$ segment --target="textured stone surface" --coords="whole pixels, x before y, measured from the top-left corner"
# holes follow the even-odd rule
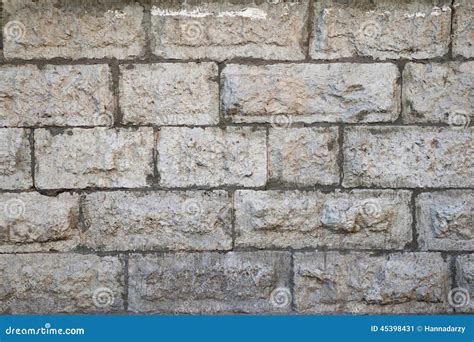
[[[310,46],[310,56],[315,59],[330,59],[359,56],[367,56],[382,60],[404,58],[424,59],[443,56],[448,53],[451,19],[450,0],[431,0],[394,2],[390,0],[383,0],[374,2],[369,0],[351,1],[322,0],[316,2],[314,7],[315,17]]]
[[[25,189],[31,187],[33,183],[31,172],[31,154],[29,136],[30,130],[11,128],[13,129],[0,128],[0,189]]]
[[[147,250],[152,249],[187,250],[217,250],[228,249],[232,248],[231,229],[231,198],[225,191],[203,192],[160,192],[151,193],[137,192],[100,192],[87,195],[84,205],[84,216],[88,226],[83,238],[83,243],[94,250]]]
[[[142,26],[144,8],[139,3],[124,0],[95,2],[91,1],[72,1],[50,0],[39,1],[31,0],[15,0],[4,2],[3,12],[5,17],[4,24],[3,46],[5,58],[33,59],[58,57],[75,59],[84,58],[117,58],[121,59],[141,56],[144,52],[145,40],[145,32]]]
[[[474,3],[470,0],[205,0],[2,0],[0,46],[0,314],[241,314],[398,314],[473,313],[474,221],[474,92],[473,27]]]
[[[365,122],[394,121],[400,112],[398,103],[400,88],[397,82],[399,71],[395,65],[386,63],[370,64],[337,63],[335,64],[283,64],[250,66],[233,64],[226,66],[222,73],[222,109],[226,117],[235,122],[271,122],[275,125],[283,120],[278,116],[288,116],[285,123],[298,122]]]
[[[151,24],[152,52],[159,57],[186,59],[209,58],[220,61],[240,57],[285,60],[301,60],[305,57],[303,45],[307,16],[308,1],[304,0],[288,3],[281,1],[259,1],[257,6],[254,1],[189,1],[180,4],[175,1],[153,0],[154,5],[151,10]]]
[[[473,20],[474,16],[474,3],[470,0],[455,0],[454,5],[455,11],[453,21],[453,54],[456,56],[462,56],[468,58],[474,57],[474,24]]]
[[[160,130],[157,146],[158,156],[157,167],[161,178],[160,183],[164,187],[203,186],[234,185],[249,186],[263,186],[266,181],[266,165],[267,161],[266,148],[266,135],[263,129],[244,128],[230,127],[226,129],[214,128],[197,128],[165,127]]]
[[[344,186],[416,187],[474,187],[474,131],[472,127],[460,130],[444,128],[426,127],[355,127],[353,128],[346,128],[344,140]]]
[[[63,193],[54,198],[35,193],[1,193],[0,198],[0,252],[7,252],[71,250],[78,242],[79,196]]]
[[[111,86],[111,77],[108,65],[48,65],[40,67],[32,65],[25,65],[21,66],[0,66],[0,77],[2,81],[0,85],[0,125],[13,127],[18,126],[43,126],[47,125],[64,126],[88,126],[111,125],[113,121],[113,113],[114,107]]]
[[[288,311],[291,300],[291,294],[284,295],[284,289],[288,289],[290,282],[290,254],[286,252],[231,252],[224,254],[212,253],[179,254],[152,256],[133,255],[130,260],[130,288],[128,300],[130,310],[134,312],[175,312],[196,313],[225,312],[269,312]],[[281,289],[284,298],[275,295],[277,289]]]
[[[403,118],[405,122],[412,123],[418,122],[423,123],[431,122],[434,123],[448,123],[452,125],[462,125],[467,126],[472,119],[473,121],[472,112],[474,105],[474,61],[461,63],[456,62],[439,64],[430,64],[408,63],[405,67],[403,74]]]
[[[290,183],[306,185],[319,184],[327,185],[339,183],[339,168],[337,163],[337,159],[339,151],[338,136],[338,130],[336,127],[332,128],[310,128],[271,129],[268,142],[269,156],[269,177],[272,182]]]
[[[219,120],[219,93],[217,79],[218,75],[217,65],[213,63],[166,63],[153,65],[143,64],[121,67],[120,107],[123,113],[123,123],[168,125],[183,124],[192,125],[217,124]]]
[[[153,151],[154,137],[152,128],[143,127],[136,129],[109,129],[105,128],[83,129],[72,129],[56,132],[44,129],[35,130],[36,180],[37,187],[48,189],[63,188],[110,187],[139,187],[146,186],[153,174]]]
[[[458,289],[461,289],[461,291],[454,290],[451,294],[451,298],[453,303],[456,307],[456,311],[467,312],[474,313],[474,254],[468,254],[470,255],[457,256],[455,265],[456,271],[456,285]]]
[[[350,312],[355,313],[428,313],[445,312],[450,310],[446,300],[450,285],[449,274],[449,264],[437,253],[416,253],[394,254],[378,256],[355,252],[347,254],[340,254],[336,252],[295,253],[295,303],[298,311],[304,313]]]
[[[116,257],[100,257],[92,255],[66,254],[59,255],[49,254],[18,254],[16,255],[0,255],[0,277],[2,281],[0,285],[0,312],[16,314],[107,312],[124,309],[122,299],[124,282],[122,262]]]
[[[320,192],[239,190],[234,194],[236,241],[237,246],[265,248],[280,247],[291,247],[295,248],[316,247],[378,249],[401,249],[412,240],[410,202],[410,193],[406,191],[357,190],[347,193],[338,192],[326,194]]]
[[[474,250],[474,191],[444,191],[442,192],[426,193],[420,194],[417,198],[417,227],[419,235],[419,242],[422,249],[427,250]]]

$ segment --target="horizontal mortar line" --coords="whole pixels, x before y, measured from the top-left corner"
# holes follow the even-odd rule
[[[192,316],[200,315],[225,316],[229,315],[242,316],[303,316],[308,315],[308,311],[296,309],[289,311],[247,311],[234,309],[230,309],[226,311],[192,312],[181,311],[157,310],[153,311],[149,310],[138,311],[122,310],[107,311],[77,312],[63,312],[59,313],[53,312],[47,312],[44,314],[49,314],[57,316],[69,315],[80,316],[84,315],[93,316],[99,315],[104,316],[116,316],[121,315],[138,316],[154,314],[159,315],[169,315]],[[315,312],[309,311],[310,316],[362,316],[387,315],[387,312],[381,311],[359,312],[340,312],[336,311],[320,312]],[[472,315],[472,312],[466,312],[456,311],[448,307],[444,310],[437,311],[435,314],[448,314],[451,316],[465,316]],[[425,316],[430,313],[422,312],[408,314],[411,316]],[[389,316],[406,316],[408,313],[395,313],[391,312]],[[2,312],[2,316],[13,316],[17,314]],[[31,315],[38,314],[38,313],[32,311]],[[397,304],[388,304],[385,306],[394,305],[399,305]]]
[[[87,58],[71,59],[58,57],[49,59],[19,59],[17,58],[0,60],[0,65],[26,65],[30,64],[37,65],[80,65],[103,64],[116,64],[120,65],[135,64],[149,64],[172,63],[180,64],[183,63],[213,63],[225,65],[232,64],[252,65],[256,66],[263,65],[286,64],[333,64],[342,63],[365,64],[375,64],[388,63],[392,64],[407,63],[423,63],[421,64],[431,63],[468,62],[474,60],[474,57],[467,57],[458,56],[451,58],[446,56],[421,59],[409,59],[405,58],[380,60],[369,57],[352,57],[333,59],[314,59],[308,60],[304,59],[292,60],[280,60],[276,59],[270,60],[255,58],[238,58],[222,60],[218,60],[209,58],[189,59],[169,58],[162,58],[158,57],[138,59],[95,58]]]
[[[418,194],[429,192],[454,191],[473,191],[474,187],[424,187],[416,188],[400,187],[396,188],[392,187],[372,187],[368,186],[346,187],[342,187],[338,185],[332,186],[322,186],[318,185],[312,186],[293,186],[273,185],[275,186],[257,187],[230,187],[226,186],[212,187],[161,187],[157,186],[153,187],[131,188],[74,188],[52,189],[28,188],[30,189],[0,189],[0,193],[44,193],[53,197],[62,193],[68,193],[89,194],[99,192],[118,192],[122,191],[133,192],[156,192],[165,191],[169,192],[200,191],[226,191],[231,192],[239,190],[268,191],[309,191],[330,192],[334,191],[347,192],[354,190],[389,191],[412,191]]]
[[[124,124],[109,126],[103,126],[89,125],[77,126],[71,125],[67,126],[59,125],[39,125],[29,126],[31,125],[0,126],[1,129],[15,129],[17,128],[35,130],[34,129],[60,130],[77,129],[93,129],[98,128],[121,129],[157,128],[156,129],[169,127],[173,128],[220,128],[224,129],[227,127],[247,127],[251,128],[253,127],[265,129],[268,128],[273,128],[276,130],[282,130],[294,128],[315,127],[319,127],[323,128],[328,127],[384,127],[399,128],[415,127],[450,128],[454,131],[463,131],[468,129],[474,127],[474,122],[466,127],[454,127],[447,123],[438,122],[428,123],[378,122],[362,122],[358,123],[336,122],[319,122],[307,123],[294,121],[289,127],[273,127],[274,125],[269,122],[238,123],[236,122],[220,124],[197,124],[193,125],[185,124],[163,125],[155,124]],[[275,114],[275,116],[298,116],[293,114]],[[326,115],[325,112],[319,115]]]
[[[255,248],[247,247],[245,248],[236,248],[232,250],[195,250],[191,249],[175,250],[158,249],[152,250],[135,250],[131,251],[123,250],[106,251],[90,250],[53,251],[30,251],[8,252],[0,252],[0,255],[31,255],[35,254],[50,255],[84,255],[88,256],[93,255],[101,257],[112,256],[120,256],[137,254],[138,255],[156,255],[195,254],[223,254],[237,253],[248,254],[258,252],[284,252],[289,254],[294,253],[312,253],[316,252],[321,253],[334,252],[338,252],[342,254],[357,253],[372,253],[368,256],[379,256],[395,254],[409,254],[414,253],[435,254],[441,254],[447,256],[462,256],[472,254],[474,250],[453,251],[439,250],[422,250],[400,249],[383,249],[367,248],[363,249],[345,248],[325,248],[321,247],[289,248]]]
[[[267,127],[284,130],[286,129],[304,127],[337,127],[341,126],[350,127],[390,127],[394,128],[399,127],[418,127],[449,128],[460,131],[467,129],[464,127],[454,127],[448,123],[439,122],[425,123],[415,123],[393,122],[351,122],[353,123],[339,121],[335,122],[314,122],[308,123],[297,121],[293,121],[293,123],[287,127],[273,127],[273,123],[267,122],[242,123],[234,122],[226,122],[224,127]],[[293,118],[298,117],[298,115],[292,114],[276,114],[273,116],[289,116]],[[310,115],[327,115],[333,113],[319,113],[317,114],[307,114]],[[468,127],[474,127],[474,123],[471,123]],[[193,126],[183,126],[186,127],[195,127]],[[266,115],[270,117],[274,115]],[[160,126],[164,128],[168,126]],[[173,127],[172,125],[167,127]]]

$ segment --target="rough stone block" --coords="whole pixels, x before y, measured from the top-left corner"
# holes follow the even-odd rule
[[[3,42],[4,54],[6,59],[41,59],[64,58],[72,59],[89,58],[114,58],[123,59],[143,56],[145,44],[145,31],[142,24],[145,9],[138,2],[124,1],[68,1],[46,0],[39,1],[31,0],[16,0],[12,1],[4,1],[4,29]]]
[[[30,131],[25,129],[8,128],[0,128],[0,189],[26,189],[31,187],[33,183],[31,172],[31,148],[29,138]]]
[[[213,63],[164,63],[150,65],[138,64],[121,68],[120,107],[123,113],[123,122],[134,124],[177,125],[194,125],[217,124],[219,120],[219,92],[217,79],[218,75],[217,65]]]
[[[46,196],[33,192],[26,193],[6,193],[0,194],[0,230],[0,252],[6,252],[11,253],[20,252],[70,250],[76,246],[78,241],[79,196],[63,193],[55,197]]]
[[[474,128],[467,128],[460,130],[446,128],[426,127],[355,127],[346,129],[344,141],[344,186],[419,187],[474,187]]]
[[[337,252],[308,252],[295,254],[295,302],[297,310],[301,313],[320,313],[339,312],[350,313],[406,313],[435,313],[451,311],[446,299],[449,291],[450,281],[449,263],[443,259],[439,253],[400,253],[377,256],[359,252],[352,252],[348,254],[341,254]]]
[[[281,1],[259,1],[256,5],[255,1],[211,1],[207,2],[189,1],[181,4],[175,1],[167,1],[155,0],[151,12],[151,24],[152,50],[155,55],[166,58],[185,59],[194,59],[207,58],[220,61],[241,57],[264,59],[291,60],[301,60],[305,58],[303,41],[306,36],[306,28],[308,1],[304,0],[289,3]]]
[[[460,312],[467,312],[474,313],[474,254],[470,254],[456,257],[455,269],[456,267],[456,288],[453,288],[450,293],[449,298],[450,305]]]
[[[410,192],[404,191],[355,190],[347,193],[339,192],[326,194],[321,192],[236,190],[234,197],[236,240],[236,246],[264,248],[283,247],[299,248],[316,247],[368,249],[401,249],[412,240],[410,201]]]
[[[322,128],[309,127],[305,128],[271,129],[269,135],[268,145],[269,151],[269,177],[272,182],[308,185],[320,184],[327,185],[335,184],[339,182],[339,168],[337,162],[339,152],[338,135],[338,130],[336,127],[328,128]]]
[[[290,253],[266,251],[264,252],[231,252],[224,254],[217,253],[169,254],[156,256],[150,255],[143,256],[139,255],[132,256],[129,263],[130,284],[128,301],[130,311],[143,313],[150,312],[209,313],[226,312],[283,312],[288,311],[292,301],[290,289]]]
[[[123,266],[121,261],[116,257],[107,256],[103,257],[92,255],[66,254],[57,255],[51,254],[21,254],[11,255],[5,254],[0,256],[0,278],[2,282],[0,288],[0,313],[22,314],[75,313],[110,312],[124,309],[123,300],[124,285]]]
[[[427,250],[474,250],[474,191],[441,191],[443,192],[423,193],[418,196],[416,201],[417,211],[417,227],[419,235],[419,242],[422,249]]]
[[[403,120],[408,123],[447,123],[454,127],[467,127],[473,118],[474,98],[474,61],[462,63],[456,62],[437,64],[430,64],[408,63],[405,67],[403,74]]]
[[[157,146],[158,156],[157,167],[161,178],[160,185],[167,187],[202,186],[230,186],[235,185],[256,187],[265,185],[267,173],[266,167],[267,163],[266,138],[265,130],[261,129],[231,127],[226,129],[214,128],[163,127],[160,131]]]
[[[141,187],[146,186],[153,175],[153,152],[154,138],[153,129],[148,127],[142,127],[137,129],[109,129],[105,128],[83,129],[76,128],[57,132],[53,130],[39,129],[35,131],[36,179],[37,187],[45,189],[77,188],[98,187]]]
[[[383,0],[374,2],[369,0],[353,1],[322,0],[314,3],[315,18],[310,45],[310,54],[313,59],[332,59],[361,56],[366,56],[381,60],[405,58],[410,59],[423,59],[443,56],[448,53],[450,39],[451,9],[449,0],[427,0],[421,1],[413,0],[398,2]]]
[[[474,57],[474,3],[470,0],[454,0],[454,6],[455,10],[453,20],[453,54],[456,56],[462,56],[466,58],[470,58]]]
[[[293,122],[383,122],[396,120],[399,113],[400,88],[397,83],[399,72],[396,66],[388,63],[372,64],[333,63],[335,64],[280,64],[255,66],[231,64],[224,68],[222,74],[222,109],[225,117],[234,122],[270,122],[275,126],[288,126]]]
[[[29,65],[15,66],[0,66],[0,77],[2,81],[0,85],[0,125],[13,127],[22,126],[101,126],[113,124],[113,117],[114,105],[111,87],[111,77],[108,65],[48,65],[40,67]]]
[[[88,195],[84,202],[84,216],[88,226],[83,236],[83,244],[94,250],[147,250],[154,249],[177,250],[223,250],[232,248],[231,225],[231,197],[224,191],[204,192],[200,191],[180,192],[121,192],[99,192]]]

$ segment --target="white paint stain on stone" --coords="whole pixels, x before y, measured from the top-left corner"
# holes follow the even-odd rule
[[[108,16],[109,15],[113,16],[114,18],[121,19],[125,17],[126,15],[127,14],[123,11],[117,10],[109,10],[106,12]]]
[[[189,10],[183,9],[176,11],[172,11],[154,6],[152,7],[151,14],[155,16],[178,16],[198,18],[206,17],[210,16],[221,17],[242,17],[249,18],[252,20],[259,20],[266,19],[267,13],[261,9],[255,8],[246,8],[240,11],[232,11],[214,12],[202,11],[201,9]]]
[[[451,10],[449,6],[444,6],[441,8],[436,6],[432,8],[434,9],[433,10],[430,15],[433,16],[437,16],[441,15],[441,11],[442,12],[450,11]]]

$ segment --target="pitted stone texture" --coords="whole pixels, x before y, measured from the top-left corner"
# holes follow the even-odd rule
[[[3,46],[5,58],[33,59],[68,58],[72,59],[89,58],[116,58],[121,59],[138,57],[143,55],[145,44],[145,32],[142,26],[144,9],[139,3],[124,0],[114,1],[95,2],[50,0],[39,1],[31,0],[15,0],[4,2],[3,13],[5,17],[4,24]]]
[[[456,286],[462,290],[462,292],[458,291],[457,296],[461,296],[456,298],[456,294],[453,292],[451,297],[455,305],[459,305],[459,307],[456,307],[456,311],[463,312],[467,312],[474,313],[474,254],[467,255],[459,256],[456,259]],[[466,290],[469,295],[466,296]]]
[[[375,2],[368,0],[350,2],[333,0],[323,0],[315,2],[315,19],[310,46],[310,54],[313,59],[333,59],[360,56],[367,56],[382,60],[403,58],[414,59],[424,59],[444,56],[448,51],[450,36],[451,15],[450,0],[431,0],[394,2],[390,0],[384,0]]]
[[[212,128],[163,127],[160,132],[157,144],[158,157],[157,166],[161,178],[160,184],[167,187],[204,186],[261,186],[265,185],[267,172],[266,137],[265,131],[261,129],[229,127],[225,129]]]
[[[417,227],[419,235],[419,241],[420,245],[423,250],[474,250],[474,191],[446,191],[420,194],[417,198],[416,202],[417,208]]]
[[[0,128],[0,189],[26,189],[31,187],[33,183],[31,172],[31,153],[29,137],[30,131],[25,129],[9,128]]]
[[[224,191],[205,192],[201,191],[179,192],[165,192],[161,191],[152,193],[136,192],[106,192],[93,193],[87,196],[84,202],[84,217],[88,225],[83,237],[83,244],[94,250],[148,250],[152,249],[181,250],[223,250],[232,248],[231,205],[231,197]]]
[[[0,255],[0,277],[2,281],[0,285],[0,313],[21,314],[76,313],[111,312],[124,309],[122,297],[124,290],[123,264],[117,257],[101,257],[90,255],[68,254],[25,254],[7,255]]]
[[[293,122],[378,122],[394,121],[398,116],[399,108],[400,87],[397,83],[399,72],[396,66],[388,63],[368,64],[334,63],[336,64],[282,64],[253,66],[232,64],[225,67],[222,73],[222,109],[226,117],[234,122],[270,122],[275,125],[282,121],[279,116],[287,116],[285,124],[289,125]]]
[[[474,61],[462,63],[456,62],[437,64],[430,64],[408,63],[405,67],[403,74],[403,121],[410,123],[447,123],[453,125],[462,125],[467,126],[469,122],[474,120],[472,112],[474,107]]]
[[[451,311],[446,300],[449,291],[450,281],[449,263],[443,259],[439,253],[400,253],[378,256],[360,252],[352,252],[348,254],[340,254],[336,252],[310,252],[295,254],[295,302],[297,310],[301,313],[381,313],[434,313]]]
[[[101,126],[113,124],[113,114],[114,106],[111,88],[111,74],[107,65],[47,65],[40,68],[32,65],[14,66],[0,66],[0,77],[2,81],[0,85],[0,126],[43,126],[47,125],[62,126]]]
[[[348,193],[339,192],[326,194],[319,192],[237,190],[234,196],[236,242],[236,246],[266,248],[280,247],[303,248],[308,247],[397,249],[401,249],[412,240],[410,201],[410,191],[397,191],[355,190]]]
[[[214,1],[210,2],[188,1],[181,5],[175,1],[155,1],[151,11],[151,24],[152,52],[159,57],[182,59],[192,59],[207,58],[220,61],[241,57],[280,60],[301,60],[305,58],[303,41],[306,36],[306,25],[308,4],[307,0],[297,1],[289,4],[282,1],[277,3],[260,1],[256,5],[254,1]]]
[[[76,128],[58,132],[42,129],[35,130],[36,180],[37,187],[45,189],[77,188],[98,187],[145,187],[153,174],[153,154],[154,136],[152,128],[143,127],[136,129],[109,129],[105,128],[83,129]]]
[[[453,54],[456,56],[462,56],[468,58],[474,57],[474,3],[470,0],[455,0],[454,5],[455,11],[453,21]]]
[[[219,92],[217,80],[218,76],[217,64],[211,63],[188,63],[184,64],[178,63],[165,63],[152,65],[140,64],[121,68],[120,107],[123,113],[123,123],[140,124],[173,125],[194,125],[217,124],[219,120]]]
[[[224,254],[216,253],[168,254],[156,256],[148,255],[133,255],[129,262],[130,285],[128,302],[130,311],[143,313],[150,312],[210,313],[225,312],[284,312],[289,311],[291,300],[291,294],[284,289],[288,290],[290,282],[290,253],[282,252],[264,251],[260,252],[231,252]],[[276,294],[277,288],[282,290],[276,298]]]
[[[344,176],[343,185],[348,187],[357,186],[407,187],[474,187],[474,128],[467,128],[460,130],[446,128],[424,127],[411,127],[360,127],[346,128],[344,140]]]
[[[336,127],[328,128],[292,128],[284,129],[278,128],[270,130],[268,146],[269,150],[269,177],[271,182],[311,185],[318,184],[329,185],[338,183],[339,179],[339,168],[337,162],[339,152],[338,135],[338,130]]]
[[[79,212],[79,196],[63,193],[54,198],[31,192],[26,193],[6,193],[0,194],[0,252],[14,253],[18,252],[72,250],[78,243],[79,230],[78,226]]]

